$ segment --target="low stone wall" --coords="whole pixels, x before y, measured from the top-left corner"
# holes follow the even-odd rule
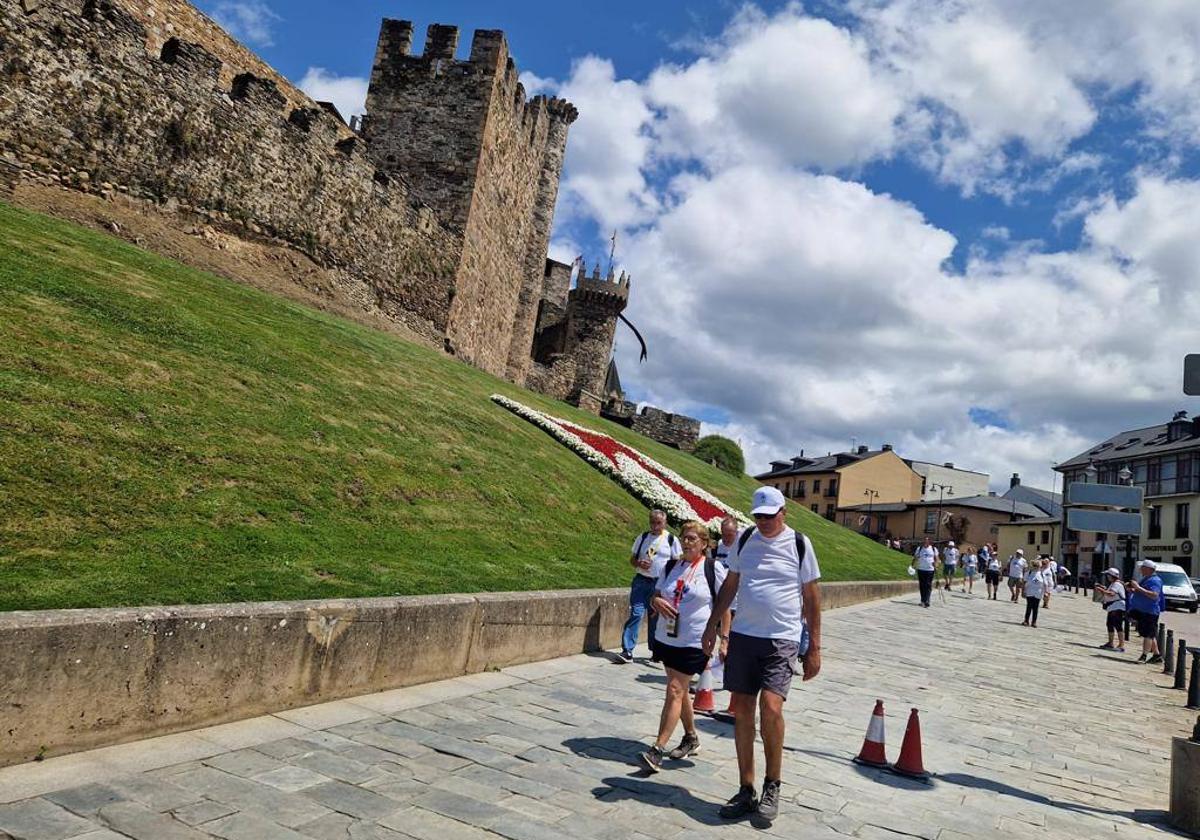
[[[300,706],[619,645],[620,632],[627,613],[627,589],[606,589],[211,605],[132,609],[68,610],[0,613],[0,766],[239,719]],[[822,588],[825,610],[912,591],[911,581],[825,584]]]

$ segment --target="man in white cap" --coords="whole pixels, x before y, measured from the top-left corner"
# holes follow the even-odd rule
[[[1023,549],[1018,548],[1014,554],[1009,557],[1007,573],[1011,602],[1017,603],[1021,593],[1024,576],[1027,565]]]
[[[1097,584],[1095,588],[1102,597],[1102,602],[1106,615],[1106,628],[1109,639],[1099,648],[1124,653],[1123,628],[1126,610],[1126,590],[1120,579],[1121,573],[1117,568],[1109,568],[1104,572],[1105,584]]]
[[[942,553],[944,580],[944,587],[947,591],[951,589],[959,561],[960,553],[954,541],[949,541]]]
[[[731,692],[740,787],[736,795],[720,809],[720,817],[730,820],[749,815],[769,824],[778,814],[785,726],[783,712],[805,624],[809,634],[809,646],[802,656],[803,680],[808,681],[818,675],[821,665],[820,571],[810,539],[786,526],[784,497],[775,487],[761,487],[753,494],[752,511],[756,527],[744,530],[729,561],[729,571],[712,614],[722,616],[737,596],[738,608],[731,630],[724,672],[724,687]],[[766,767],[761,800],[755,790],[756,707],[760,715]],[[717,621],[710,619],[702,639],[702,649],[710,656],[717,639]]]
[[[1137,631],[1142,640],[1143,652],[1137,662],[1153,664],[1163,661],[1157,642],[1157,632],[1159,617],[1164,606],[1163,585],[1156,573],[1156,564],[1149,560],[1142,560],[1139,566],[1142,575],[1141,580],[1131,580],[1127,586],[1131,594],[1129,606],[1131,619],[1136,622]]]

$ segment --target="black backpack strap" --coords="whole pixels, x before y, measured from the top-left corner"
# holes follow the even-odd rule
[[[739,555],[750,538],[755,532],[756,528],[752,526],[745,529],[740,536],[738,541],[737,548]]]
[[[806,556],[806,542],[803,532],[795,532],[795,537],[798,559],[798,568],[802,569]]]
[[[716,580],[715,561],[713,557],[707,556],[704,562],[704,571],[712,600],[712,604],[715,605],[717,596]]]
[[[673,569],[677,564],[677,558],[671,558],[666,565],[663,572],[662,576],[664,580],[668,577]]]
[[[638,541],[637,546],[634,553],[635,557],[640,557],[644,542],[649,533],[648,530],[647,532],[643,532]]]

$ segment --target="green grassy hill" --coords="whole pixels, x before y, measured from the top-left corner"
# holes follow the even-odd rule
[[[624,585],[628,580],[627,545],[643,527],[646,511],[632,497],[543,432],[487,399],[495,391],[602,430],[638,448],[744,511],[754,483],[728,476],[684,454],[399,339],[164,260],[97,233],[0,204],[0,580],[0,610]],[[800,509],[790,520],[812,536],[827,580],[899,577],[906,564],[900,556]]]

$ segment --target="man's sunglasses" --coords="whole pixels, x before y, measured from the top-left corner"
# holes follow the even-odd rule
[[[753,514],[753,518],[756,520],[768,520],[773,518],[778,515],[779,511],[775,513],[771,514]]]

